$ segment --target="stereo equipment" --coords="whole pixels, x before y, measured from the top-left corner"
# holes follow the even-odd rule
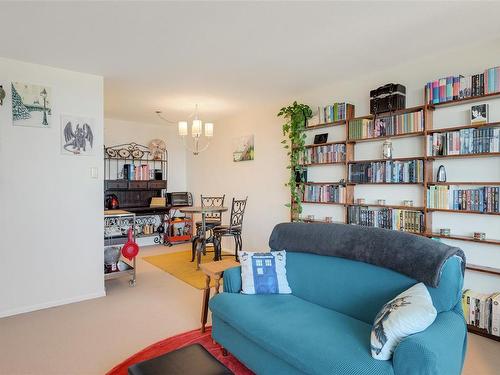
[[[406,89],[404,85],[398,84],[390,83],[370,91],[370,113],[375,115],[381,113],[390,112],[406,108]]]
[[[191,206],[193,205],[193,201],[192,194],[189,192],[174,192],[170,193],[167,193],[167,197],[168,203],[172,205],[173,207],[186,206]]]

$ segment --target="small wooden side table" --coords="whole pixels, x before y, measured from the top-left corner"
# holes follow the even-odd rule
[[[240,265],[239,263],[232,259],[225,259],[227,260],[216,261],[207,263],[203,263],[200,265],[201,269],[206,275],[206,284],[203,295],[201,318],[201,332],[205,332],[205,326],[207,322],[208,314],[208,304],[210,296],[210,282],[212,278],[215,280],[215,294],[219,293],[220,284],[220,280],[223,276],[223,272],[230,268],[236,267]]]

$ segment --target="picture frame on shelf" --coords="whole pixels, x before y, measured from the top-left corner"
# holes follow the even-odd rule
[[[328,133],[320,133],[322,134],[317,134],[315,135],[313,143],[314,145],[327,143],[328,139]]]
[[[489,108],[488,104],[482,103],[484,104],[479,104],[471,106],[470,113],[470,120],[472,125],[488,123],[489,119]]]

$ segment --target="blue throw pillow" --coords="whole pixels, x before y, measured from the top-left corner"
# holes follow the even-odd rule
[[[242,280],[242,293],[247,294],[291,294],[291,290],[288,283],[286,275],[286,251],[282,251],[259,253],[243,251],[239,254],[239,258],[241,266]]]

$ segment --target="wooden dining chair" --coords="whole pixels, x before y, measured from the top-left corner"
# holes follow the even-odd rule
[[[214,243],[215,249],[215,260],[222,260],[222,256],[227,256],[222,254],[221,245],[222,238],[231,236],[234,237],[235,243],[235,253],[234,255],[237,262],[238,260],[238,255],[242,248],[242,230],[244,214],[246,207],[248,196],[245,199],[237,200],[233,197],[232,203],[230,221],[229,225],[221,225],[213,228]]]
[[[215,246],[213,238],[213,228],[222,224],[222,212],[215,212],[211,213],[205,213],[205,228],[209,233],[209,237],[205,241],[205,245],[210,243]],[[224,205],[225,195],[219,196],[205,196],[201,195],[201,207],[223,207]],[[195,261],[196,253],[197,243],[201,238],[201,232],[202,220],[195,222],[196,228],[196,234],[192,241],[192,257],[191,262]]]

